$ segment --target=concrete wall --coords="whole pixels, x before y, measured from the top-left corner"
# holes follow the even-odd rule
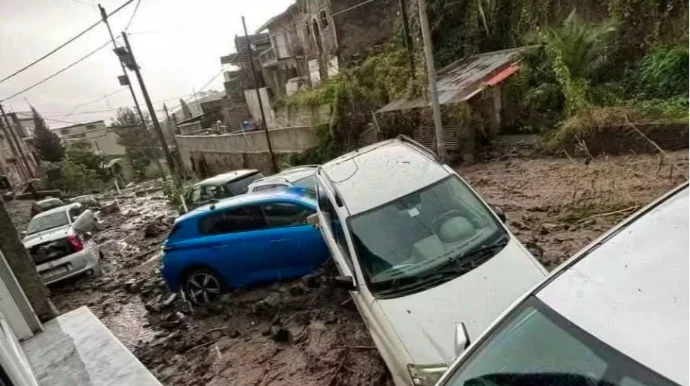
[[[90,150],[96,153],[99,153],[104,156],[117,156],[124,155],[126,152],[124,147],[118,143],[118,138],[117,134],[109,129],[105,127],[101,129],[95,129],[83,132],[77,136],[63,137],[63,141],[68,147],[76,143],[88,143],[90,146]]]
[[[256,131],[247,133],[203,136],[189,136],[181,135],[177,137],[181,155],[186,167],[200,176],[200,165],[204,165],[210,175],[241,168],[255,168],[267,173],[271,173],[271,163],[264,131]],[[269,130],[273,150],[281,159],[291,154],[299,153],[317,144],[314,127],[292,127],[279,129]]]
[[[280,107],[274,110],[271,107],[269,99],[266,93],[266,89],[262,88],[260,91],[268,128],[271,129],[277,129],[306,126],[315,126],[321,124],[328,123],[330,119],[330,107],[326,105],[315,107],[298,107],[294,106],[288,107]],[[247,105],[251,113],[252,117],[256,122],[261,121],[260,109],[255,90],[244,90],[245,96],[247,101]]]

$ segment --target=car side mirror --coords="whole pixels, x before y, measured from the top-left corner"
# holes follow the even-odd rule
[[[466,350],[470,345],[470,338],[465,325],[464,322],[460,322],[456,327],[455,338],[455,350],[456,358]]]
[[[355,285],[353,277],[349,276],[336,276],[332,278],[332,283],[335,288],[340,288],[345,289],[349,291],[353,291],[357,289],[356,285]]]
[[[491,207],[492,209],[496,214],[499,219],[504,223],[508,222],[507,221],[507,218],[503,210],[499,206],[493,205]]]
[[[319,224],[319,220],[318,213],[314,213],[310,215],[306,219],[308,224],[316,228],[317,228]]]

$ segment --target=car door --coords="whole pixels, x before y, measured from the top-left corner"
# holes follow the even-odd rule
[[[280,279],[279,269],[274,264],[271,248],[269,231],[266,227],[265,220],[259,206],[253,205],[217,210],[199,221],[199,230],[203,237],[198,241],[200,248],[214,251],[213,256],[198,256],[199,262],[210,265],[218,270],[220,274],[234,286],[239,286]]]
[[[271,202],[261,205],[271,235],[270,240],[272,252],[276,258],[275,263],[279,267],[282,278],[287,278],[304,275],[317,268],[325,260],[327,253],[322,237],[318,230],[307,224],[306,218],[314,213],[313,209],[301,203],[287,202]]]
[[[395,379],[407,378],[404,360],[400,359],[404,350],[396,340],[395,333],[387,325],[385,315],[382,315],[379,308],[374,309],[375,299],[370,293],[362,276],[357,273],[359,268],[354,265],[358,264],[348,241],[347,223],[339,215],[334,204],[335,200],[329,192],[317,183],[317,192],[319,227],[341,274],[353,277],[356,281],[357,289],[349,292],[378,349],[392,373]]]

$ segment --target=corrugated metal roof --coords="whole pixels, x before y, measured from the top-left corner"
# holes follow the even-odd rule
[[[508,68],[514,63],[520,60],[521,55],[536,46],[528,46],[473,55],[450,64],[437,72],[437,85],[440,105],[466,101],[478,93],[485,86],[485,82]],[[400,99],[392,102],[377,111],[378,113],[429,106],[429,102],[424,99],[414,100]]]

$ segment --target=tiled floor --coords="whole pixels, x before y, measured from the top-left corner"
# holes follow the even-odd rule
[[[110,386],[130,385],[145,386],[161,386],[161,384],[117,339],[86,307],[82,307],[44,324],[44,331],[21,343],[39,384],[47,386]]]

